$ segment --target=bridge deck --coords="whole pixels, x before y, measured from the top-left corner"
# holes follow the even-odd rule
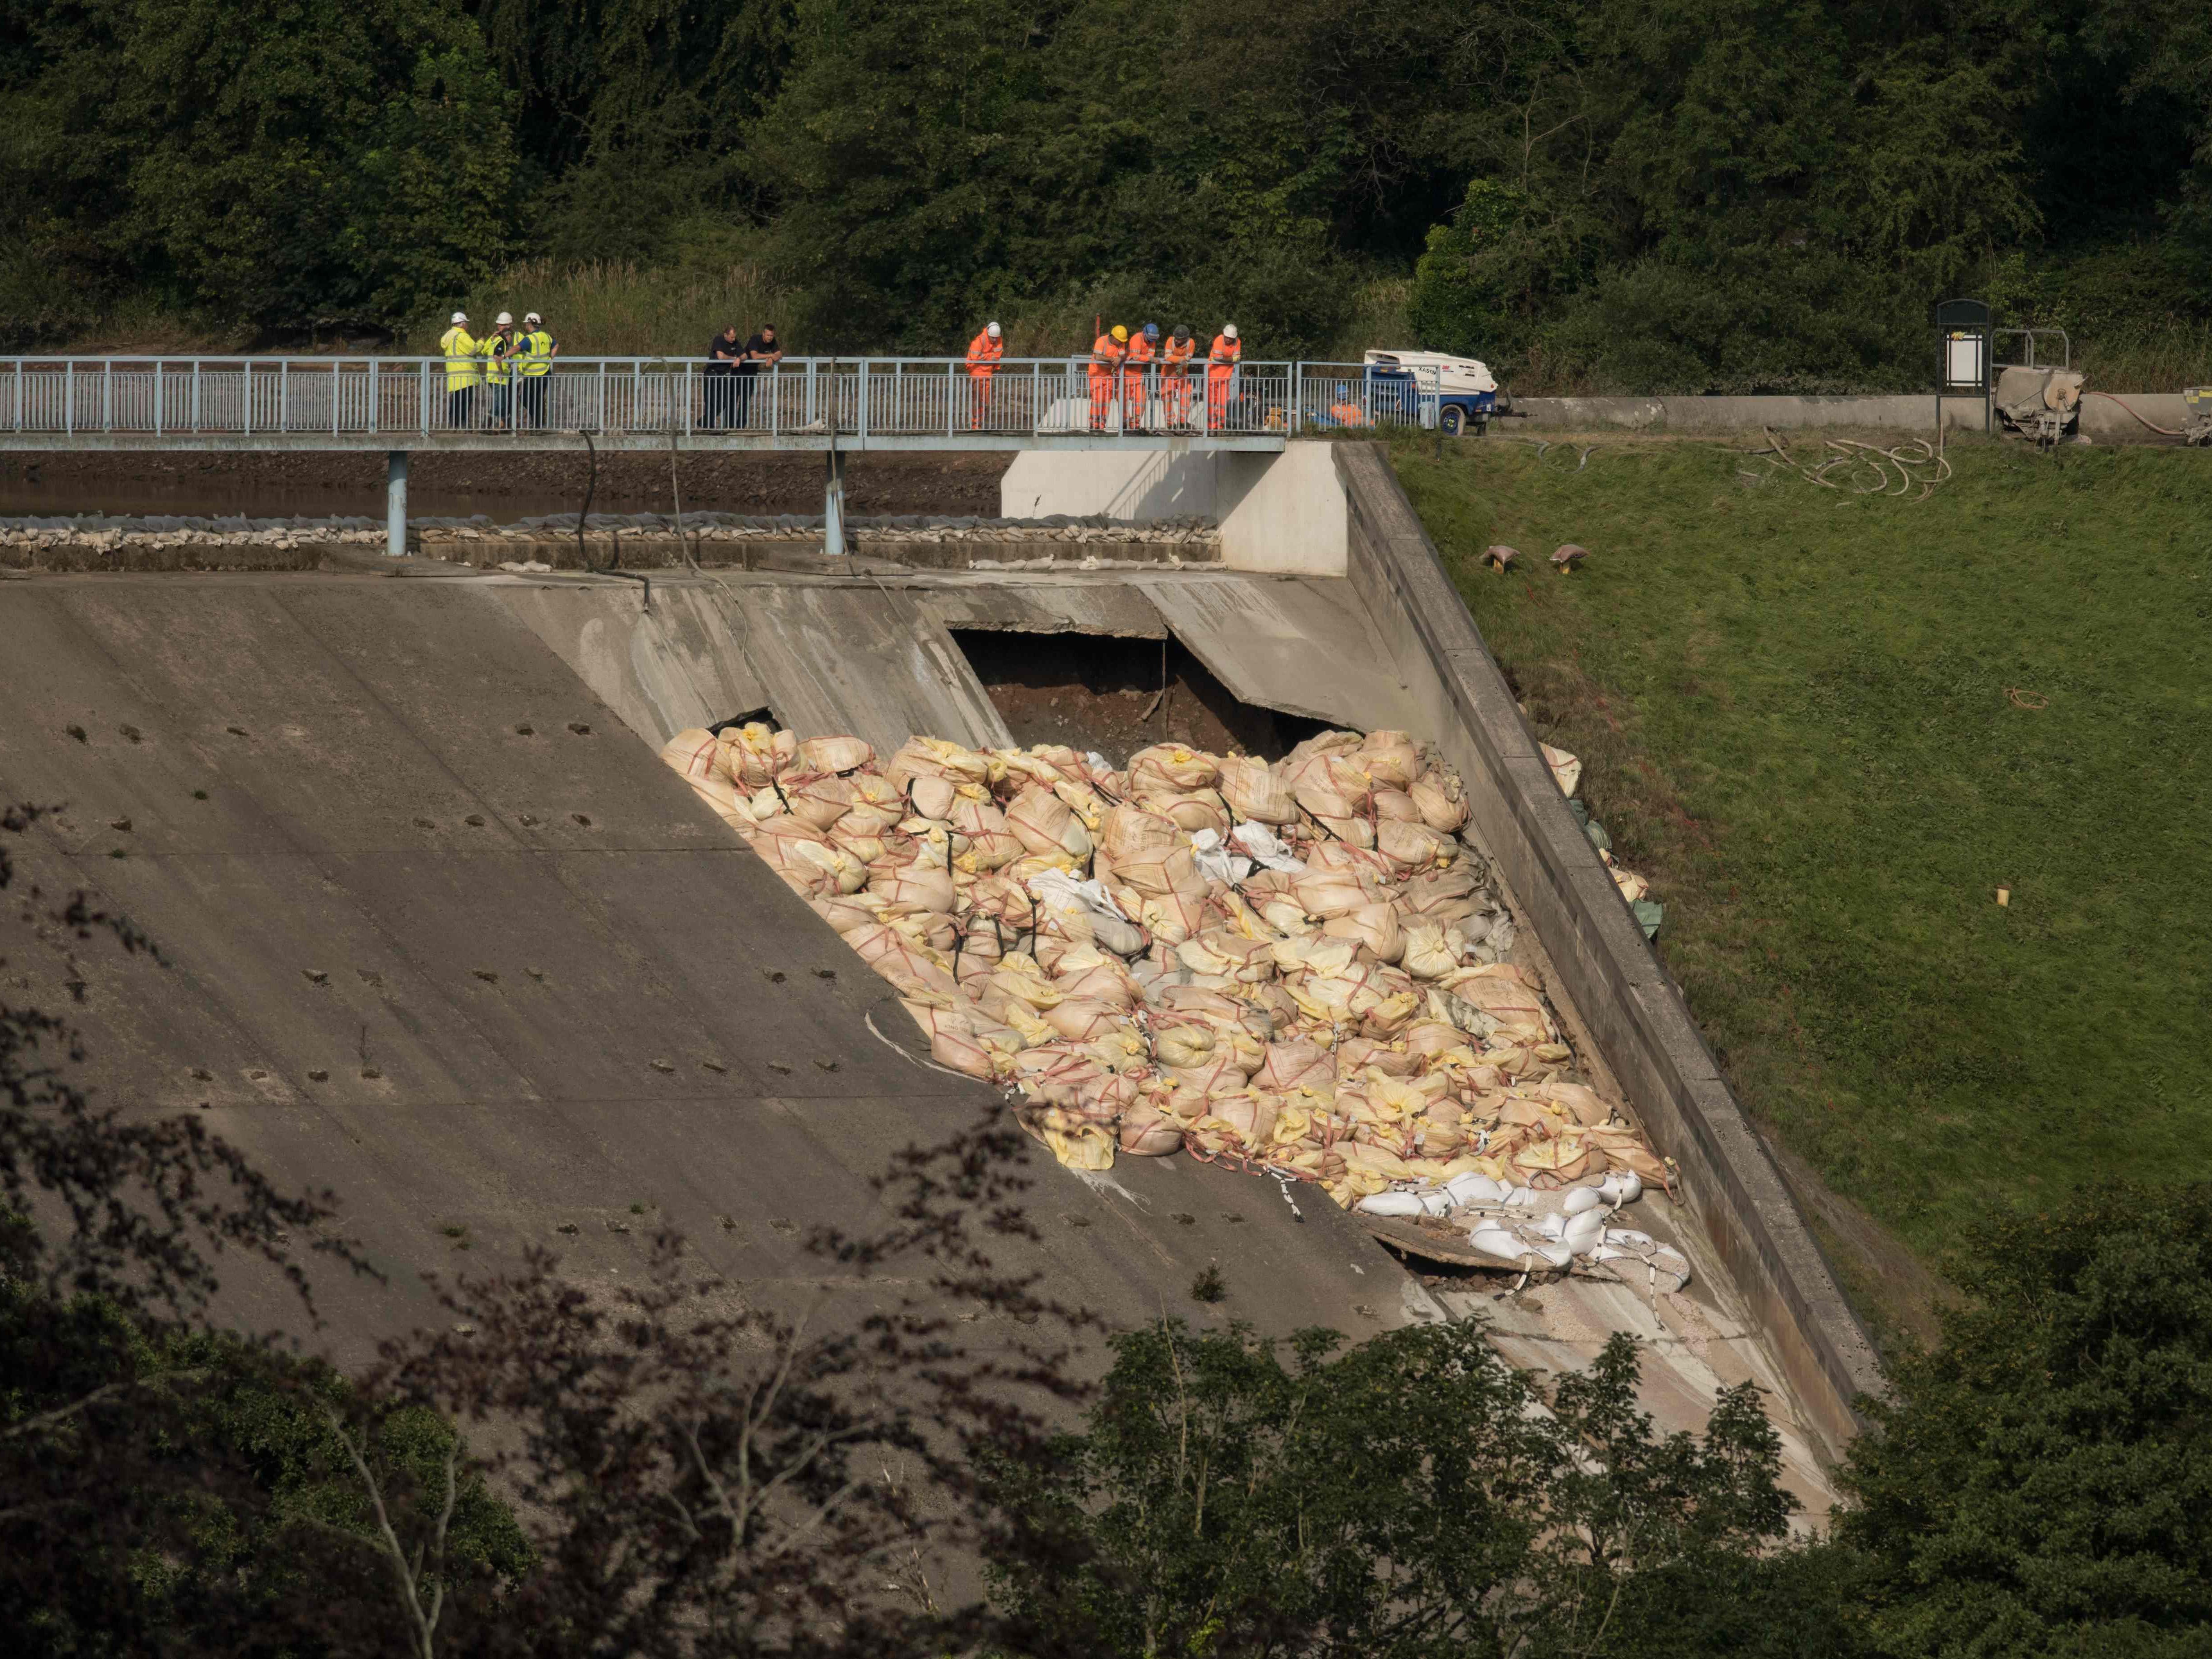
[[[714,373],[705,362],[638,358],[558,359],[538,373],[467,359],[375,357],[106,357],[0,358],[0,448],[36,450],[379,451],[566,449],[584,441],[611,450],[824,451],[1073,448],[1277,451],[1289,437],[1345,428],[1432,423],[1439,410],[1436,374],[1386,365],[1271,362],[1095,369],[1083,359],[1006,361],[981,374],[958,359],[787,359],[751,376]]]

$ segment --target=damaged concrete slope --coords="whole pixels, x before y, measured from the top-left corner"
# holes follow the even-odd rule
[[[93,886],[164,940],[174,968],[92,961],[88,1022],[103,1084],[137,1109],[197,1109],[290,1180],[330,1184],[394,1279],[390,1293],[353,1286],[336,1308],[346,1349],[431,1313],[413,1272],[454,1262],[450,1230],[465,1229],[475,1268],[543,1243],[591,1273],[631,1272],[644,1246],[633,1205],[700,1239],[711,1261],[750,1283],[805,1283],[815,1271],[789,1228],[865,1217],[870,1177],[897,1148],[968,1122],[991,1091],[915,1064],[883,1037],[914,1037],[897,1005],[836,938],[654,756],[668,735],[763,707],[802,734],[854,733],[887,753],[916,732],[980,747],[1008,744],[1006,721],[954,636],[980,632],[1177,641],[1236,698],[1261,709],[1434,740],[1471,786],[1474,833],[1524,924],[1536,966],[1602,1093],[1632,1110],[1687,1177],[1674,1235],[1698,1264],[1691,1295],[1665,1298],[1571,1279],[1512,1298],[1487,1274],[1427,1289],[1346,1214],[1314,1201],[1295,1219],[1274,1182],[1173,1159],[1127,1159],[1101,1180],[1032,1160],[1042,1243],[1008,1256],[1119,1324],[1159,1315],[1370,1333],[1413,1320],[1484,1312],[1515,1363],[1547,1371],[1582,1364],[1617,1329],[1649,1340],[1645,1400],[1668,1426],[1694,1426],[1719,1382],[1765,1384],[1796,1486],[1817,1514],[1827,1501],[1820,1467],[1853,1431],[1852,1395],[1878,1383],[1870,1348],[1668,981],[1574,821],[1378,448],[1306,445],[1265,471],[1118,478],[1119,459],[1018,458],[1003,488],[1019,512],[1214,512],[1224,525],[1222,562],[1188,568],[926,569],[865,558],[629,580],[467,571],[438,582],[359,574],[41,575],[0,588],[0,690],[18,715],[0,735],[0,781],[10,798],[69,800],[67,821],[40,842],[42,882]],[[1191,1278],[1218,1262],[1230,1294],[1217,1309],[1190,1299]],[[253,1322],[277,1322],[286,1310],[260,1291]]]
[[[918,1066],[868,1026],[913,1040],[895,1001],[810,912],[514,614],[497,585],[335,576],[45,577],[0,586],[0,781],[8,799],[67,804],[29,840],[27,878],[51,891],[82,886],[151,932],[171,964],[81,951],[90,1078],[107,1100],[139,1112],[197,1111],[289,1187],[330,1186],[390,1286],[324,1279],[337,1357],[359,1362],[380,1336],[437,1317],[419,1271],[494,1268],[541,1244],[590,1277],[634,1273],[658,1224],[685,1231],[711,1264],[756,1286],[805,1288],[823,1271],[798,1238],[813,1223],[869,1226],[871,1180],[901,1147],[955,1133],[996,1100],[984,1087]],[[1194,1274],[1218,1261],[1229,1290],[1220,1310],[1279,1332],[1316,1322],[1364,1334],[1436,1310],[1350,1220],[1323,1205],[1294,1224],[1273,1183],[1224,1181],[1187,1162],[1086,1186],[1037,1158],[1039,1244],[1005,1249],[1006,1265],[1042,1271],[1054,1294],[1127,1325],[1170,1308],[1203,1322],[1218,1316],[1188,1293]],[[282,1290],[233,1264],[231,1314],[254,1328],[299,1323]],[[23,994],[58,1006],[70,967],[33,956]],[[607,596],[635,612],[635,587]]]

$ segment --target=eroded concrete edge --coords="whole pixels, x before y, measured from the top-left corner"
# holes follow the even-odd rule
[[[1395,654],[1410,694],[1431,710],[1430,726],[1469,783],[1476,835],[1553,962],[1560,994],[1575,1006],[1658,1147],[1681,1168],[1691,1214],[1715,1248],[1827,1454],[1835,1457],[1864,1425],[1854,1402],[1882,1389],[1875,1349],[1691,1017],[1558,791],[1528,724],[1379,445],[1333,445],[1346,498],[1350,576]]]

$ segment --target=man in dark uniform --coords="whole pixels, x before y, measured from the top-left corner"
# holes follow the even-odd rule
[[[712,429],[727,427],[738,361],[744,353],[735,325],[731,324],[710,340],[705,376],[703,425]]]
[[[774,366],[785,355],[776,338],[775,326],[767,324],[745,342],[736,371],[736,424],[741,431],[750,425],[750,406],[756,378],[762,368]]]

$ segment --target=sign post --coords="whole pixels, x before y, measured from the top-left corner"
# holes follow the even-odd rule
[[[1938,303],[1935,313],[1942,365],[1936,411],[1939,436],[1942,416],[1942,400],[1945,395],[1978,395],[1984,404],[1984,434],[1993,429],[1992,386],[1993,376],[1991,312],[1984,301],[1956,298]]]

